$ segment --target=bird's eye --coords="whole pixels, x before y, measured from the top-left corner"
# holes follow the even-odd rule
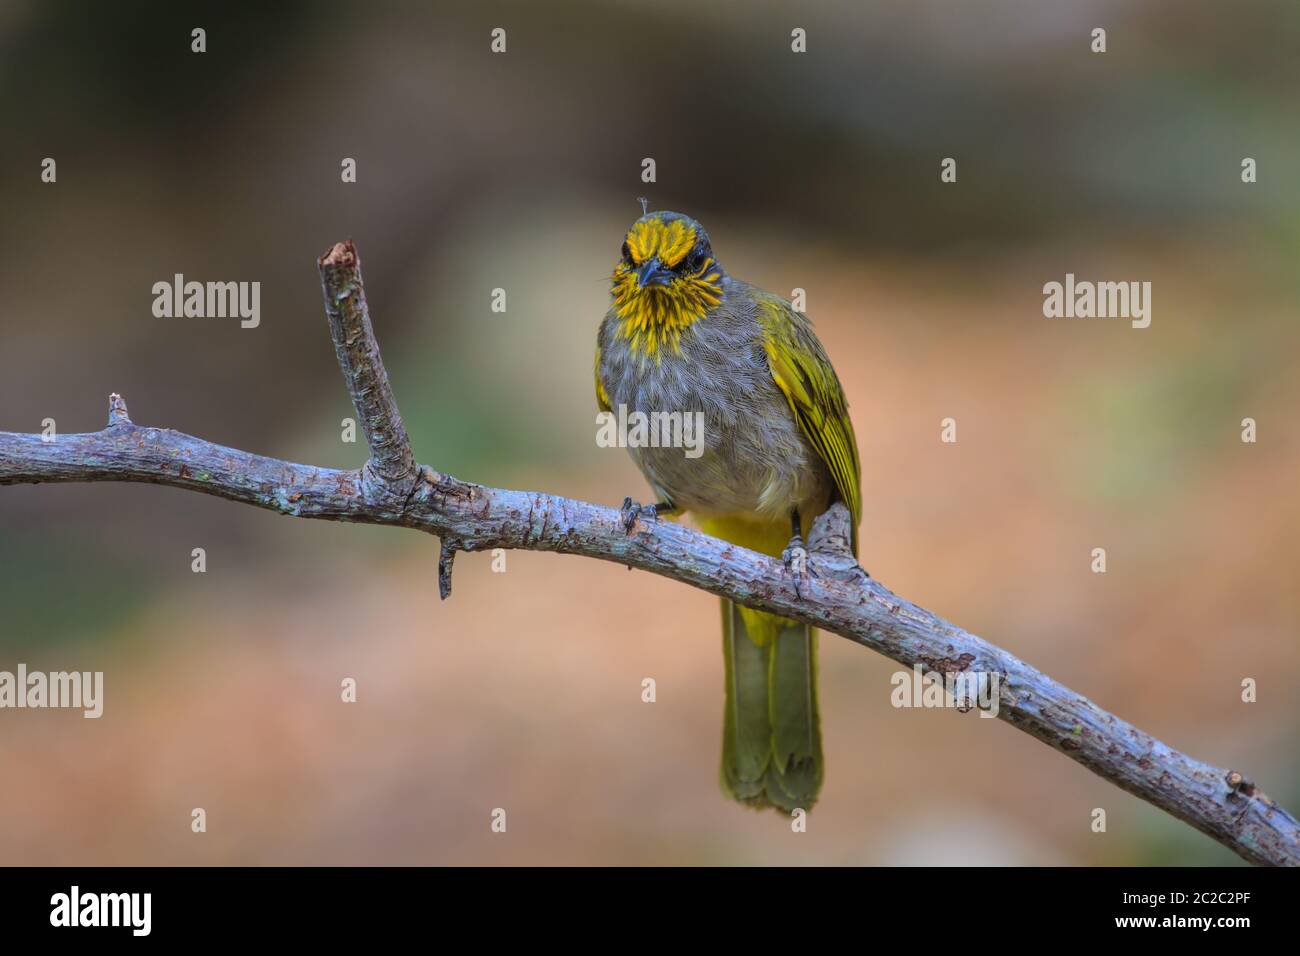
[[[632,258],[629,244],[625,241],[622,246],[622,255],[625,260],[631,262]]]

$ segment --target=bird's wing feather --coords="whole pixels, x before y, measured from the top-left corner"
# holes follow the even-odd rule
[[[596,398],[599,410],[603,412],[611,412],[612,410],[607,393],[600,378],[600,371],[602,352],[600,345],[598,341],[595,352],[594,369]]]
[[[850,510],[853,524],[853,548],[857,551],[857,530],[861,515],[860,464],[858,449],[843,390],[829,359],[806,318],[785,301],[756,290],[759,320],[763,330],[763,340],[771,372],[776,383],[788,400],[802,432],[829,468],[840,497]]]

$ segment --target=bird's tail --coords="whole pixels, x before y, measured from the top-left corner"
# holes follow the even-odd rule
[[[816,680],[816,631],[804,624],[746,608],[723,598],[722,607],[726,687],[721,780],[724,791],[737,800],[756,807],[773,806],[785,812],[811,808],[821,789],[824,769]]]

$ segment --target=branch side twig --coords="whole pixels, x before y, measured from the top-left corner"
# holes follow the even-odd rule
[[[366,438],[370,454],[369,466],[381,484],[397,494],[405,495],[413,484],[417,465],[379,351],[368,310],[359,260],[351,239],[336,244],[318,260],[327,317],[337,357]]]
[[[1202,831],[1246,859],[1259,864],[1300,866],[1300,823],[1240,773],[1200,762],[1148,735],[1003,650],[896,595],[862,571],[849,552],[849,513],[838,504],[817,520],[809,540],[811,569],[797,593],[781,562],[672,522],[639,523],[629,535],[616,509],[545,494],[493,488],[468,483],[416,464],[382,363],[365,302],[359,260],[350,241],[337,244],[319,260],[330,331],[344,377],[367,438],[371,459],[359,470],[337,470],[292,463],[220,446],[173,430],[135,425],[119,395],[111,396],[108,428],[95,433],[60,435],[48,442],[39,435],[0,432],[0,484],[100,481],[148,482],[196,491],[299,517],[407,527],[440,536],[439,583],[443,597],[450,593],[454,553],[500,547],[576,554],[638,568],[833,632],[909,667],[937,674],[984,672],[1001,678],[998,717],[1061,752],[1094,773]]]

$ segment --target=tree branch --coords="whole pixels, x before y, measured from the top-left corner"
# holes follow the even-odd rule
[[[376,343],[366,305],[358,257],[350,241],[337,244],[319,260],[327,317],[339,362],[369,445],[370,460],[359,470],[324,469],[229,449],[173,430],[132,424],[121,396],[111,395],[108,426],[100,432],[43,438],[39,435],[0,433],[0,484],[87,481],[147,482],[188,489],[300,517],[408,527],[440,536],[439,583],[443,598],[450,593],[454,553],[501,547],[577,554],[638,568],[841,635],[907,666],[938,676],[988,674],[998,679],[998,717],[1056,749],[1098,775],[1206,833],[1247,860],[1260,864],[1300,865],[1300,823],[1239,773],[1202,763],[1162,743],[999,648],[896,595],[866,575],[851,556],[848,512],[838,504],[818,519],[810,536],[810,570],[796,595],[793,580],[781,562],[668,521],[638,522],[629,533],[615,509],[545,494],[490,488],[462,481],[415,462]]]
[[[318,260],[327,317],[338,361],[365,435],[371,456],[362,472],[373,472],[380,489],[406,496],[415,478],[417,465],[382,362],[368,311],[359,260],[351,240],[338,243]]]

